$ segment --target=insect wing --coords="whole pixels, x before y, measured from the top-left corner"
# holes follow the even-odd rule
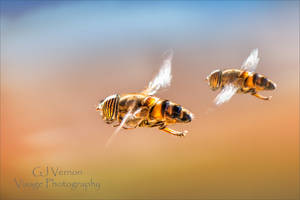
[[[242,70],[253,72],[256,70],[258,63],[260,59],[258,56],[258,49],[254,49],[250,54],[249,56],[244,62],[241,67]]]
[[[231,84],[227,85],[226,85],[217,96],[214,101],[216,105],[220,105],[230,100],[235,93],[237,92],[238,88]]]
[[[117,134],[128,120],[129,119],[136,113],[133,113],[133,110],[134,106],[133,106],[131,107],[130,107],[128,111],[124,117],[119,125],[110,137],[106,143],[105,147],[106,146],[107,147],[111,144],[112,140],[116,137]]]
[[[170,52],[168,52],[166,58],[163,63],[158,74],[155,76],[153,80],[149,82],[147,89],[142,92],[143,93],[147,95],[152,95],[156,93],[160,88],[162,88],[170,86],[171,81],[172,77],[171,72],[171,63],[173,55],[172,51]]]

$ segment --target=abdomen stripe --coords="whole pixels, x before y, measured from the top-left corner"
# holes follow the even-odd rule
[[[161,114],[163,118],[169,106],[169,101],[168,100],[164,100],[162,103],[161,108]]]

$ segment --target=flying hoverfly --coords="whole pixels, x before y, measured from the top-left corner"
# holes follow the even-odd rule
[[[171,82],[171,65],[172,55],[169,55],[164,61],[159,72],[153,80],[148,85],[147,89],[139,93],[127,94],[115,94],[107,97],[98,104],[97,109],[105,122],[108,124],[114,124],[113,126],[119,129],[133,129],[139,127],[157,127],[163,131],[176,136],[184,136],[187,132],[186,130],[182,131],[178,131],[168,128],[168,125],[179,123],[187,123],[191,122],[193,118],[193,114],[182,106],[168,100],[161,99],[153,95],[161,88],[169,86]]]
[[[276,84],[265,76],[254,72],[256,68],[259,61],[258,54],[258,49],[254,49],[249,56],[244,62],[240,69],[236,69],[218,70],[213,71],[206,79],[210,88],[214,91],[218,89],[222,89],[215,99],[215,103],[218,105],[230,100],[232,96],[236,93],[249,93],[254,96],[260,99],[264,100],[268,100],[272,97],[266,97],[259,94],[258,92],[264,90],[273,90],[276,88]]]

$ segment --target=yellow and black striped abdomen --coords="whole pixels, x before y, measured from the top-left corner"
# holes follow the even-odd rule
[[[187,110],[179,105],[172,102],[168,100],[161,100],[161,99],[157,101],[155,105],[150,108],[149,112],[149,116],[150,120],[166,121],[168,123],[184,123],[191,122],[192,118],[192,114]]]
[[[249,75],[245,78],[244,85],[246,87],[251,88],[255,88],[257,90],[274,90],[276,88],[276,84],[274,83],[263,75],[256,73],[252,74],[247,74]]]

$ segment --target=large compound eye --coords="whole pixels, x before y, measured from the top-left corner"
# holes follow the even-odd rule
[[[118,112],[119,96],[119,95],[115,94],[117,95],[112,95],[107,97],[103,100],[100,102],[99,107],[100,107],[102,116],[105,121],[111,121],[115,120]]]
[[[222,77],[220,77],[222,72],[220,71],[222,70],[216,70],[214,71],[210,74],[209,79],[210,87],[214,90],[218,89],[220,80],[218,80]]]
[[[210,86],[213,88],[215,88],[217,84],[216,85],[217,82],[216,73],[212,73],[214,74],[211,74],[210,79]]]

